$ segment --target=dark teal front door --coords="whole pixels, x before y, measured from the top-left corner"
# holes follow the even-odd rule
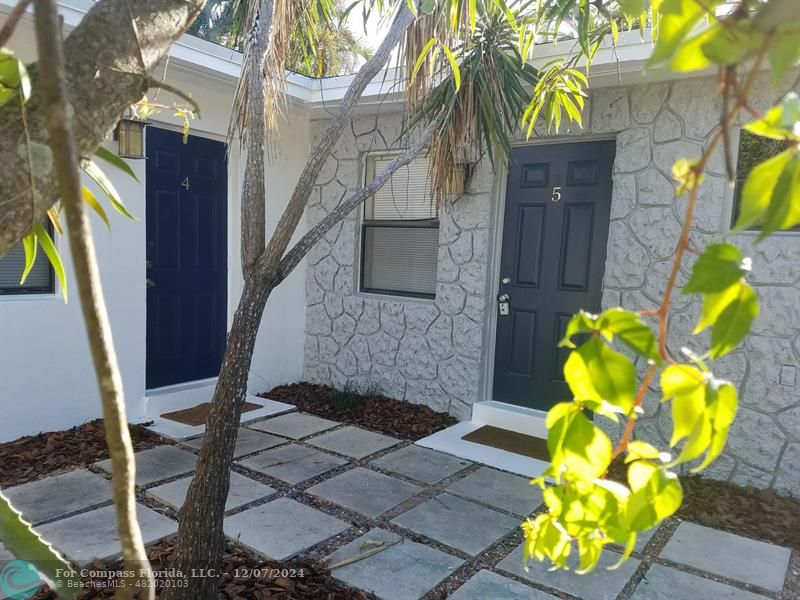
[[[609,223],[615,143],[611,140],[518,148],[513,151],[508,175],[502,246],[497,323],[493,400],[547,411],[558,401],[571,399],[562,371],[568,351],[556,347],[571,316],[581,309],[596,311],[600,309],[603,276]]]
[[[226,338],[227,286],[227,182],[226,149],[223,143],[191,135],[185,145],[179,133],[150,126],[147,128],[146,207],[147,306],[146,381],[148,389],[218,376]]]

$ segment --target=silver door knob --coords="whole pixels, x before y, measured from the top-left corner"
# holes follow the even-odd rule
[[[147,288],[151,288],[156,286],[156,283],[152,280],[148,278],[147,280],[146,278],[146,286]]]
[[[502,302],[501,303],[510,301],[510,296],[507,294],[500,294],[498,297],[498,302]]]
[[[511,278],[507,276],[501,279],[501,283],[505,285],[511,283]]]

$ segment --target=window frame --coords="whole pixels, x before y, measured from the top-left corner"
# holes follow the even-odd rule
[[[435,218],[405,220],[401,219],[370,219],[366,217],[368,206],[373,197],[369,196],[362,204],[360,215],[359,271],[358,284],[358,289],[360,293],[429,300],[434,300],[437,293],[426,293],[367,287],[364,283],[365,268],[367,255],[366,249],[367,229],[372,228],[379,228],[435,229],[438,231],[440,227],[440,221],[437,207],[437,214]],[[363,185],[366,185],[375,178],[375,161],[384,158],[396,156],[401,152],[380,152],[364,154]],[[438,243],[437,245],[436,267],[438,272]],[[417,156],[427,159],[427,154]],[[390,185],[388,180],[385,185]]]
[[[29,286],[7,287],[0,285],[0,297],[5,298],[17,296],[46,295],[55,295],[56,291],[55,286],[55,277],[53,268],[48,259],[40,247],[37,250],[37,259],[47,260],[48,282],[46,286]],[[51,223],[47,220],[45,227],[48,232],[55,243],[54,233],[54,229]]]

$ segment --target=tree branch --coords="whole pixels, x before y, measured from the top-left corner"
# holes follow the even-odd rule
[[[427,147],[443,122],[441,117],[430,122],[421,133],[418,139],[388,164],[373,181],[358,190],[328,214],[315,226],[305,234],[283,258],[279,264],[276,285],[286,278],[318,241],[340,221],[383,186],[399,168],[408,164],[422,151]]]
[[[405,32],[415,19],[406,3],[403,3],[391,27],[375,53],[364,65],[354,77],[334,117],[329,120],[324,133],[308,159],[287,206],[280,219],[269,243],[257,262],[256,270],[258,278],[268,278],[270,273],[277,269],[304,212],[312,189],[318,175],[335,144],[339,139],[345,124],[349,122],[355,107],[368,84],[373,80],[388,62],[394,49],[401,40]]]
[[[137,519],[134,476],[135,468],[133,447],[128,428],[120,373],[115,353],[102,291],[89,220],[81,190],[78,146],[75,139],[68,107],[65,65],[57,9],[53,0],[34,0],[36,36],[39,55],[48,57],[41,65],[38,87],[47,116],[46,122],[55,173],[66,218],[75,274],[87,335],[97,377],[103,409],[105,433],[112,464],[112,491],[126,570],[132,574],[126,578],[126,585],[117,591],[117,598],[128,599],[139,588],[143,598],[154,599],[155,588]],[[136,585],[142,579],[142,585]]]
[[[13,34],[19,21],[26,11],[32,0],[19,0],[17,4],[12,10],[2,28],[0,28],[0,47],[5,46]]]
[[[141,99],[149,86],[150,74],[172,44],[193,20],[206,0],[138,0],[129,4],[124,0],[98,0],[64,42],[66,90],[73,116],[72,126],[80,155],[91,155],[127,107]],[[53,157],[48,145],[45,108],[39,95],[35,92],[26,106],[30,143],[26,142],[17,102],[9,102],[0,108],[0,162],[5,168],[0,182],[0,256],[5,255],[30,230],[31,222],[40,222],[58,197],[56,179],[52,169]],[[30,70],[33,89],[38,87],[39,69],[34,65]],[[33,174],[27,163],[28,150],[33,158]],[[130,27],[131,18],[137,23],[136,35]],[[34,214],[30,215],[32,194],[34,199]],[[31,179],[36,187],[31,195]],[[142,72],[141,59],[147,71]]]

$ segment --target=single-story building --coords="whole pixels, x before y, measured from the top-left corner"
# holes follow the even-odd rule
[[[545,410],[564,397],[563,350],[555,347],[570,316],[582,307],[594,311],[617,305],[644,311],[656,307],[664,288],[684,212],[669,173],[676,157],[697,156],[719,122],[722,98],[713,73],[661,79],[643,69],[652,46],[635,33],[621,35],[617,48],[602,48],[593,62],[582,127],[517,140],[508,166],[481,161],[470,170],[465,193],[438,208],[430,203],[425,156],[399,171],[385,187],[328,234],[271,298],[259,336],[248,388],[255,392],[298,379],[375,391],[450,413],[463,422],[429,443],[455,453],[476,451],[460,437],[484,424],[541,437]],[[239,195],[243,163],[235,146],[226,157],[224,143],[231,101],[241,62],[240,53],[185,35],[172,49],[166,79],[199,102],[202,118],[192,123],[189,143],[181,144],[178,124],[168,111],[155,116],[146,128],[145,160],[129,159],[142,184],[109,172],[139,223],[113,217],[110,233],[98,219],[94,231],[131,420],[146,421],[166,409],[210,398],[228,325],[242,286],[239,252]],[[741,406],[724,454],[706,471],[709,476],[800,496],[800,230],[778,234],[755,246],[752,232],[732,236],[754,259],[749,279],[761,297],[761,314],[744,346],[717,363],[716,373],[733,381],[741,391]],[[100,406],[77,301],[64,302],[43,260],[25,286],[19,286],[20,252],[0,259],[0,442],[43,430],[62,429],[100,416]],[[403,104],[391,71],[375,79],[317,181],[303,227],[311,227],[402,148]],[[290,75],[287,117],[280,125],[278,151],[267,167],[267,221],[274,226],[315,139],[348,86],[349,76],[320,80]],[[691,242],[698,248],[727,234],[736,210],[736,188],[727,186],[721,151],[708,165]],[[693,343],[690,333],[700,313],[699,299],[678,294],[671,319],[670,346],[673,352]],[[656,388],[648,397],[638,434],[666,445],[672,425]],[[766,71],[755,88],[753,109],[764,109],[789,88],[797,73],[775,89]],[[35,59],[31,22],[26,21],[11,44],[25,58]],[[76,24],[91,2],[76,0],[61,3],[67,28]],[[530,464],[498,460],[497,466],[528,473]],[[542,62],[565,50],[548,45],[537,54]],[[0,0],[0,23],[14,2]],[[740,155],[737,180],[745,175],[748,161]],[[66,240],[56,241],[70,267]],[[731,146],[736,158],[739,133]]]

